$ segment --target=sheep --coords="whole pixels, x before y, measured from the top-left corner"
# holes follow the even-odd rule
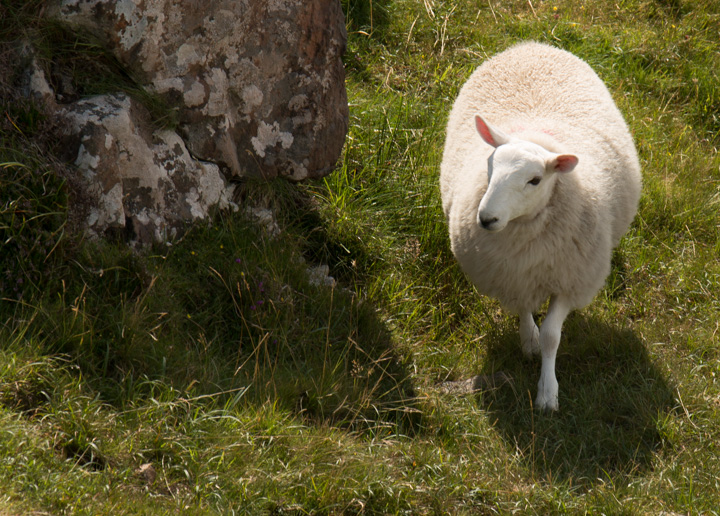
[[[535,408],[556,411],[559,405],[555,364],[563,323],[570,311],[587,306],[602,287],[610,271],[612,252],[636,215],[641,189],[640,166],[632,137],[606,86],[588,64],[570,53],[544,44],[528,41],[512,47],[482,63],[463,86],[450,112],[440,174],[441,197],[454,257],[480,293],[498,299],[505,309],[518,315],[522,350],[526,356],[541,354],[542,363]],[[549,307],[539,331],[533,315],[549,297]]]

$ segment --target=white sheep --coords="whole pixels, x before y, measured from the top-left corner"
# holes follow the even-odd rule
[[[555,362],[563,322],[571,310],[588,305],[609,275],[612,250],[635,217],[641,188],[640,168],[632,137],[607,88],[587,63],[565,51],[538,43],[521,43],[482,63],[463,86],[450,114],[440,178],[443,207],[448,223],[452,250],[460,265],[481,293],[498,299],[506,309],[519,314],[522,349],[526,355],[541,353],[542,365],[535,406],[540,409],[558,410],[558,385],[555,374]],[[539,331],[532,316],[549,297],[549,309]]]

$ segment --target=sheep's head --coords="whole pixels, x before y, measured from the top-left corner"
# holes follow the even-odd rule
[[[509,136],[498,129],[487,124],[479,115],[475,119],[477,129],[484,141],[496,149],[488,159],[488,188],[479,205],[477,216],[477,223],[488,231],[497,232],[505,228],[509,222],[524,217],[533,217],[541,211],[549,200],[557,174],[571,172],[578,163],[578,157],[568,154],[556,154],[535,143]]]

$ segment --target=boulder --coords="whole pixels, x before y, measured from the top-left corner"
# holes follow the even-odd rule
[[[164,242],[173,239],[187,222],[206,218],[212,207],[224,208],[232,204],[229,199],[231,193],[216,164],[201,161],[192,157],[181,138],[173,130],[150,130],[149,115],[144,107],[124,94],[91,97],[60,108],[56,114],[63,121],[62,140],[65,157],[75,165],[74,170],[77,177],[70,178],[72,183],[82,185],[82,206],[77,208],[84,212],[84,227],[92,235],[102,235],[114,231],[121,231],[134,243]]]
[[[190,152],[199,159],[215,163],[237,176],[286,177],[295,180],[326,175],[333,169],[342,149],[348,126],[348,109],[341,58],[347,44],[344,20],[339,0],[152,0],[60,0],[48,11],[52,17],[95,35],[144,86],[162,95],[179,110],[180,132]]]

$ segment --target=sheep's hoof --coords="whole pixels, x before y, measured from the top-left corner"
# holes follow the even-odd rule
[[[541,378],[538,387],[538,394],[535,403],[535,408],[540,411],[553,412],[559,410],[558,395],[558,384],[555,378],[543,378],[541,374]]]
[[[559,411],[559,406],[557,398],[546,400],[541,399],[539,395],[536,400],[535,407],[538,411],[551,413]]]
[[[540,356],[541,350],[539,340],[539,331],[537,327],[538,326],[534,326],[531,333],[529,337],[522,340],[522,348],[524,356],[529,359],[535,356]]]

